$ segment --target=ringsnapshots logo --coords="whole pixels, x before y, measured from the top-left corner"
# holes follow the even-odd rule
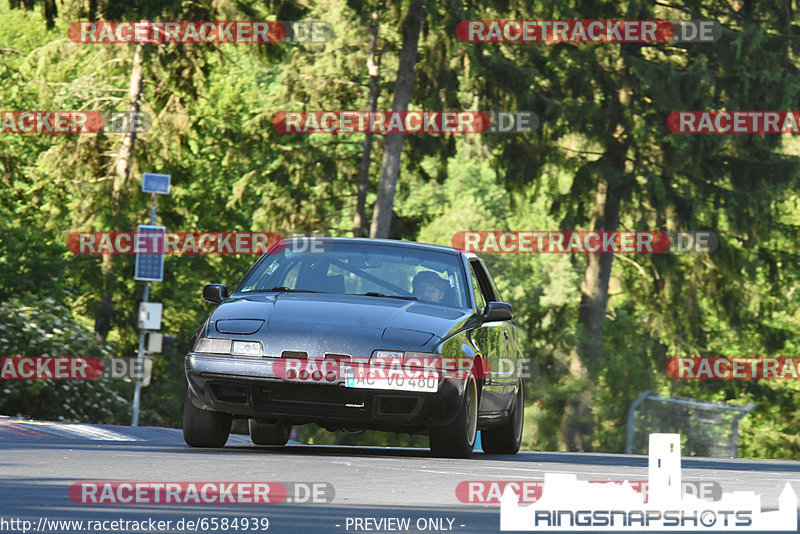
[[[520,504],[518,497],[511,488],[506,487],[501,498],[500,525],[502,531],[530,531],[541,530],[564,531],[693,531],[797,531],[797,497],[790,483],[786,483],[779,497],[778,511],[762,512],[760,497],[753,492],[723,493],[719,500],[710,502],[682,492],[681,475],[680,434],[650,434],[648,472],[649,501],[645,503],[642,495],[638,493],[626,482],[620,485],[615,483],[601,484],[580,481],[572,474],[545,474],[541,497],[532,505]]]

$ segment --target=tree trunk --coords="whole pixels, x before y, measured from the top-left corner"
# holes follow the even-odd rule
[[[123,139],[115,166],[115,175],[113,183],[111,199],[112,207],[111,224],[114,231],[123,231],[122,223],[120,219],[123,209],[124,192],[129,180],[133,163],[136,134],[135,128],[131,128],[131,132],[127,133]],[[102,294],[95,313],[95,320],[94,331],[98,343],[105,343],[107,336],[112,324],[113,308],[113,293],[114,275],[113,271],[114,255],[104,253],[101,266],[102,280]],[[130,79],[127,107],[128,116],[132,118],[139,112],[142,87],[142,66],[143,44],[139,43],[135,49]]]
[[[387,238],[391,227],[393,206],[400,166],[404,137],[403,133],[387,134],[377,197],[369,236],[376,238]],[[394,112],[407,112],[413,89],[418,48],[418,42],[425,13],[425,0],[414,0],[403,25],[403,43],[400,54],[392,108]]]
[[[121,190],[127,187],[128,179],[129,181],[134,156],[133,153],[136,137],[136,132],[134,127],[130,132],[124,137],[118,160],[116,163],[116,178],[114,181],[114,201],[120,200],[121,195]],[[142,64],[143,44],[139,43],[136,47],[133,60],[128,97],[127,109],[129,116],[134,116],[139,113],[143,79],[142,74]]]
[[[613,254],[588,254],[584,277],[581,287],[582,296],[579,310],[578,325],[579,344],[577,354],[572,353],[569,366],[571,376],[586,386],[577,397],[569,400],[565,413],[565,438],[568,451],[592,451],[591,438],[594,428],[592,410],[592,394],[589,384],[593,382],[602,360],[605,318],[608,300],[608,291],[613,259]],[[619,225],[620,202],[619,194],[603,179],[598,183],[592,219],[594,231],[615,231]],[[625,172],[625,156],[628,148],[623,143],[615,142],[606,152],[605,157],[610,165],[621,175]]]
[[[366,198],[369,182],[369,173],[373,140],[373,134],[368,132],[365,135],[359,171],[356,213],[354,219],[354,237],[366,237],[366,215],[365,210]],[[367,63],[369,75],[368,111],[375,112],[377,108],[377,102],[379,94],[379,82],[381,53],[377,53],[378,23],[378,13],[377,9],[372,12],[370,27],[371,36],[369,54]]]

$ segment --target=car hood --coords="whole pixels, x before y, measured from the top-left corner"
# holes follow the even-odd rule
[[[326,353],[347,354],[358,359],[368,357],[374,349],[394,350],[431,351],[442,340],[458,330],[471,314],[470,310],[449,308],[413,301],[368,296],[297,293],[282,293],[278,294],[237,295],[217,307],[209,320],[207,335],[213,337],[262,340],[266,356],[280,356],[283,351],[304,351],[311,357],[323,357]]]

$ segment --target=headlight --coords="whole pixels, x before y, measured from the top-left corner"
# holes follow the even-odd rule
[[[373,352],[372,359],[379,360],[387,360],[402,359],[405,353],[401,351],[393,351],[377,350]]]
[[[195,345],[194,351],[197,352],[215,354],[231,354],[231,340],[227,339],[204,338],[200,338]]]
[[[256,341],[232,341],[231,354],[239,356],[263,356],[263,347],[261,342]]]
[[[395,351],[375,350],[369,362],[370,366],[382,366],[388,369],[393,367],[400,368],[402,367],[410,369],[422,368],[429,369],[437,369],[441,368],[443,359],[440,353],[425,353],[405,351]]]
[[[373,367],[381,367],[389,371],[401,370],[410,371],[420,370],[439,373],[446,378],[452,378],[463,379],[471,372],[475,373],[473,359],[465,356],[457,357],[444,357],[439,353],[428,353],[405,351],[395,351],[375,350],[368,364]],[[479,374],[481,375],[487,371],[481,370]],[[483,377],[476,374],[476,378]]]
[[[384,361],[399,361],[403,362],[409,360],[415,361],[416,359],[425,358],[432,358],[441,359],[442,355],[439,353],[428,353],[408,351],[398,351],[375,350],[372,354],[370,361],[375,361],[379,360]]]

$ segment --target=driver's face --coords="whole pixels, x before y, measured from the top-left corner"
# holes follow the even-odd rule
[[[421,289],[422,297],[426,300],[432,301],[437,303],[441,301],[444,295],[444,293],[441,288],[437,285],[433,284],[428,284]]]

